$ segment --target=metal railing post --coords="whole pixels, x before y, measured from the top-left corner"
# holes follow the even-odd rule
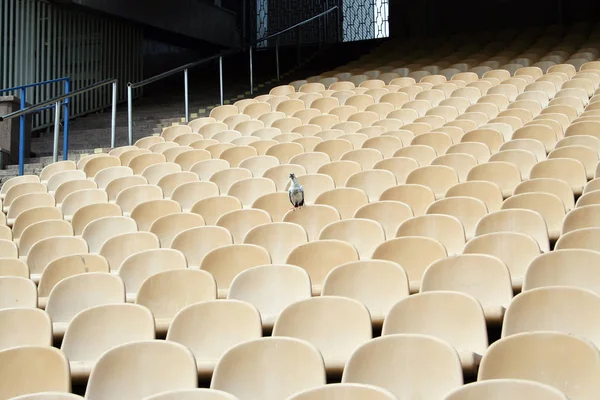
[[[279,52],[279,37],[277,37],[276,40],[276,49],[275,47],[276,53],[276,64],[277,80],[279,83],[280,79],[280,71]]]
[[[25,146],[25,115],[21,115],[19,119],[20,128],[19,129],[19,175],[23,175],[24,173]],[[23,110],[26,106],[26,89],[21,89],[20,109]]]
[[[185,111],[185,122],[188,123],[189,121],[189,102],[188,81],[188,69],[184,69],[184,91]]]
[[[111,148],[115,148],[116,134],[116,121],[117,99],[117,82],[113,82],[112,87],[112,103],[111,126]]]
[[[219,63],[220,83],[220,104],[223,105],[224,105],[224,97],[223,78],[223,56],[219,57]]]
[[[63,160],[68,160],[69,138],[68,133],[69,135],[69,119],[70,115],[69,110],[69,105],[70,99],[65,99],[63,106],[64,121],[63,122]],[[65,80],[65,94],[68,94],[70,91],[70,79]]]
[[[55,104],[55,110],[54,133],[54,137],[53,158],[53,162],[57,162],[58,158],[59,139],[60,125],[60,115],[61,103],[62,102],[58,101]]]
[[[253,82],[253,49],[251,45],[249,48],[249,54],[250,74],[250,94],[252,94],[254,93]]]
[[[128,85],[128,144],[131,146],[133,142],[133,131],[132,110],[132,87]]]

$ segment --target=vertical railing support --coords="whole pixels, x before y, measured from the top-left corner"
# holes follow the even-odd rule
[[[188,81],[188,69],[184,69],[184,91],[185,111],[185,122],[188,123],[189,121],[189,102]]]
[[[111,148],[115,148],[116,144],[116,122],[117,100],[117,82],[113,82],[112,87],[112,102],[111,125]]]
[[[132,111],[132,87],[128,85],[128,144],[131,146],[133,143],[133,132]]]
[[[24,173],[25,146],[25,115],[21,115],[19,118],[20,127],[19,128],[19,175],[23,175]],[[21,89],[20,108],[22,111],[26,106],[26,89]]]
[[[251,45],[249,48],[249,52],[250,80],[250,94],[253,94],[254,92],[253,77],[253,49]]]
[[[63,108],[63,119],[64,117],[63,125],[63,160],[68,160],[69,138],[69,122],[70,114],[69,107],[70,99],[64,99]],[[68,94],[70,91],[70,78],[65,81],[65,94]]]
[[[54,109],[55,113],[54,128],[54,135],[53,158],[53,162],[57,162],[58,160],[59,137],[60,127],[60,120],[61,102],[59,101],[55,103]]]
[[[279,83],[280,79],[280,70],[279,51],[279,37],[277,37],[276,40],[276,46],[275,50],[276,56],[276,66],[277,80]]]
[[[224,105],[224,93],[223,74],[223,56],[219,57],[219,64],[220,84],[220,104],[223,105]]]

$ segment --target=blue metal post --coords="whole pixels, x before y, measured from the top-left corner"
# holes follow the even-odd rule
[[[69,105],[70,99],[65,99],[63,106],[64,121],[63,124],[63,160],[68,160],[68,153],[69,143],[68,138],[69,116]],[[68,94],[70,91],[70,86],[71,82],[69,77],[65,82],[65,94]]]
[[[23,175],[24,173],[25,146],[25,115],[20,115],[20,123],[19,146],[19,175]],[[24,109],[26,106],[26,88],[21,89],[20,110]]]

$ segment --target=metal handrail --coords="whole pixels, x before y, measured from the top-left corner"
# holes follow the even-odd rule
[[[18,117],[23,117],[27,114],[38,111],[49,106],[55,107],[53,162],[58,161],[58,146],[60,117],[60,106],[64,99],[66,105],[69,98],[103,87],[107,85],[112,85],[112,106],[111,129],[111,147],[115,148],[116,122],[117,88],[118,79],[107,79],[88,86],[42,102],[5,115],[0,117],[0,122]],[[64,142],[65,147],[64,154],[64,158],[67,159],[68,145],[67,138],[69,137],[65,135]],[[68,120],[68,109],[64,116],[66,124]],[[24,152],[23,142],[21,142],[21,148]],[[19,174],[22,175],[21,164]]]
[[[138,82],[127,84],[128,88],[128,124],[129,144],[133,144],[133,129],[132,108],[133,94],[132,90],[153,83],[181,72],[184,72],[185,123],[189,122],[189,105],[188,82],[188,70],[217,59],[219,60],[220,83],[220,94],[221,106],[224,102],[223,77],[223,58],[249,49],[250,73],[250,93],[253,94],[253,47],[260,43],[276,38],[286,33],[320,18],[335,11],[340,12],[339,6],[333,6],[327,10],[280,31],[259,39],[248,45],[221,52],[215,55],[172,69]],[[279,42],[277,39],[276,44],[276,58],[277,82],[280,78],[279,67]]]
[[[10,92],[19,90],[21,92],[20,99],[20,109],[23,110],[26,106],[26,96],[27,94],[26,89],[30,88],[54,83],[63,82],[65,84],[64,88],[65,94],[69,94],[70,90],[71,80],[69,76],[55,79],[23,85],[5,89],[1,89],[0,93]],[[24,146],[25,138],[25,116],[23,113],[20,117],[19,146],[19,175],[23,175],[24,171],[25,145]],[[63,125],[64,145],[63,151],[65,160],[67,159],[68,143],[68,125],[69,103],[66,99],[63,105],[64,109],[65,121]]]

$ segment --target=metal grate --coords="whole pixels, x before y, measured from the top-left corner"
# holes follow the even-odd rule
[[[5,88],[67,76],[71,77],[73,91],[108,77],[114,77],[123,82],[142,79],[142,52],[143,35],[142,28],[98,15],[60,7],[42,0],[0,0],[0,85]],[[103,109],[111,104],[111,91],[109,87],[86,93],[72,99],[70,112],[72,117]],[[61,83],[28,89],[26,102],[36,104],[62,94]],[[33,128],[38,129],[49,125],[53,121],[52,109],[34,115]],[[126,88],[121,84],[118,95],[119,101],[126,99]]]

